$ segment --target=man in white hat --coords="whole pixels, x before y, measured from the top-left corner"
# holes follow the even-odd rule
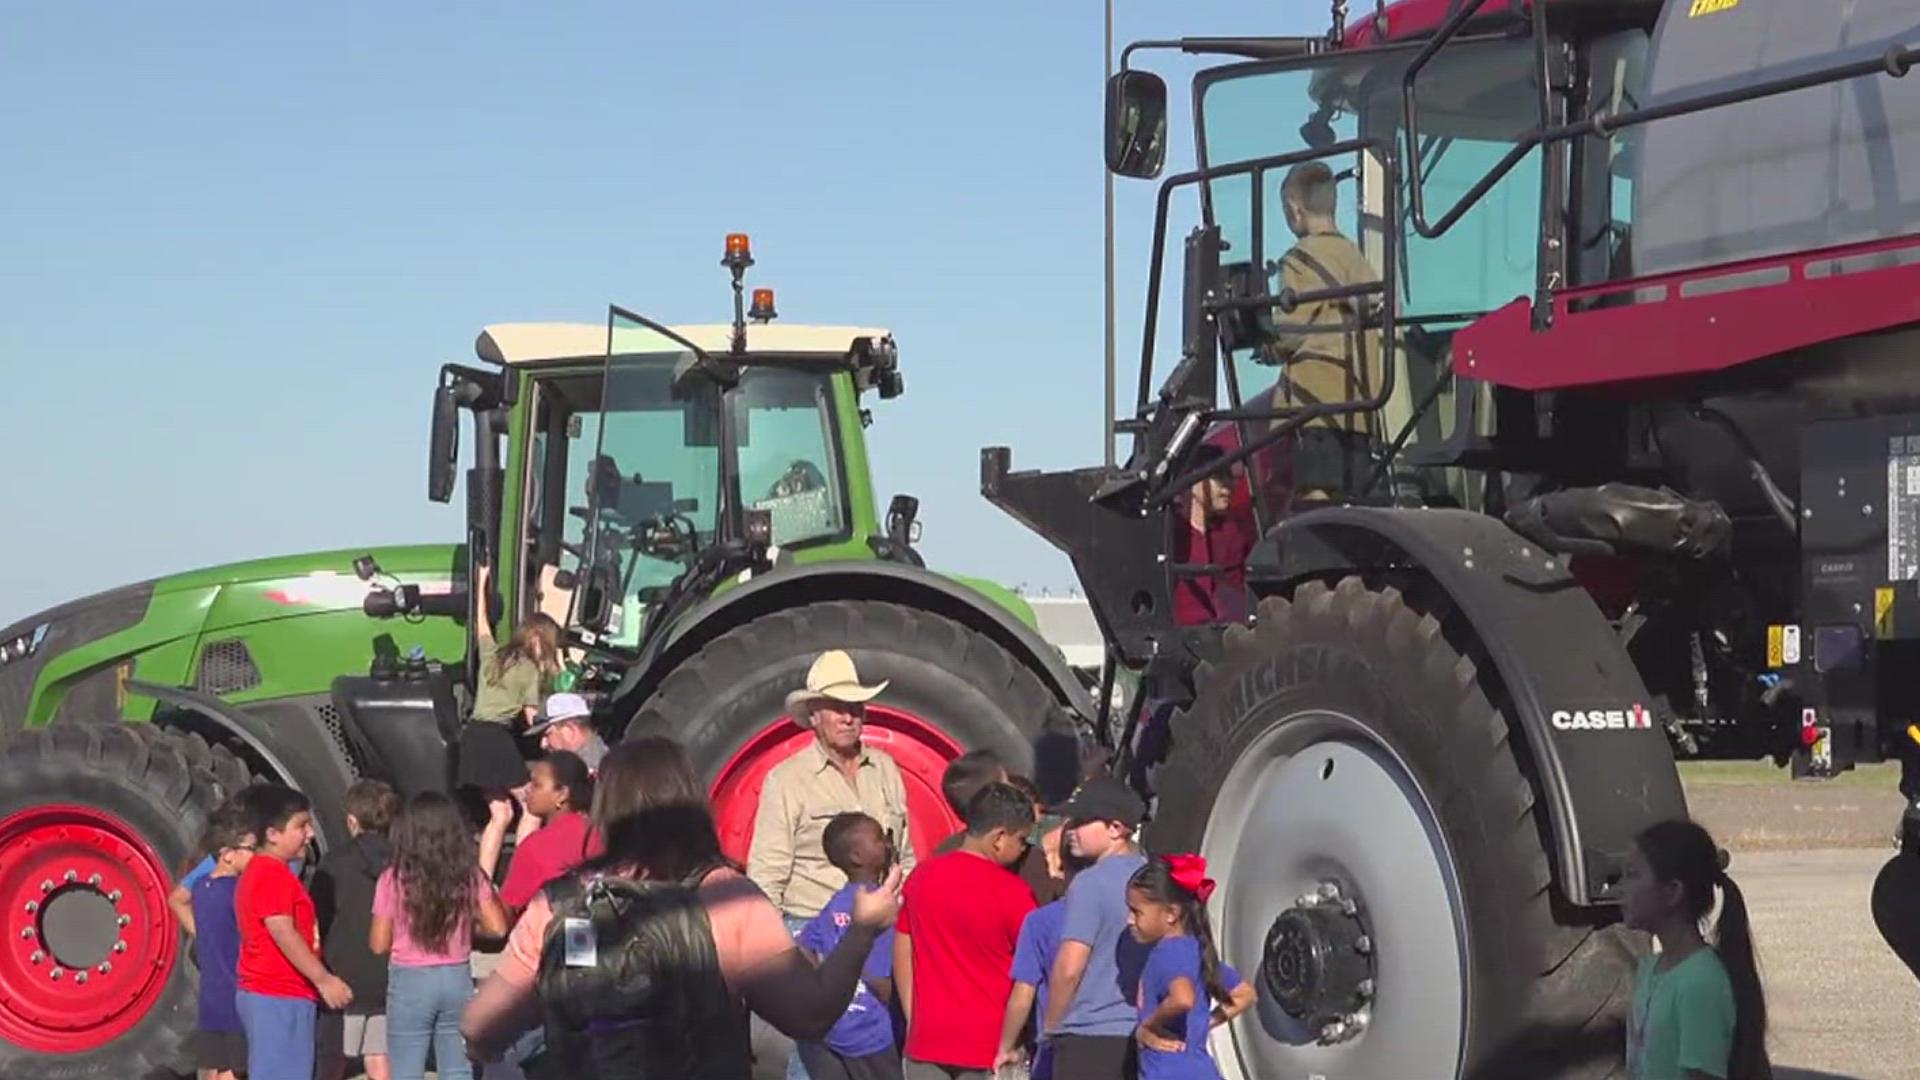
[[[886,752],[862,743],[866,704],[887,688],[886,680],[870,687],[861,683],[850,655],[834,649],[821,655],[809,669],[805,687],[786,696],[787,714],[814,734],[808,745],[770,771],[763,783],[748,862],[748,875],[786,915],[791,929],[816,915],[846,882],[844,874],[828,862],[823,845],[824,827],[837,813],[859,811],[871,816],[893,835],[903,870],[912,871],[915,857],[909,842],[906,795],[898,765]]]
[[[543,713],[536,722],[527,728],[525,735],[541,737],[541,747],[546,750],[564,750],[578,755],[592,771],[596,773],[609,748],[592,726],[591,708],[582,695],[562,692],[547,696]]]

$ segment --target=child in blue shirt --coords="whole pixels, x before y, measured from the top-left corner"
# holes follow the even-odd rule
[[[205,844],[214,862],[211,871],[191,886],[191,906],[197,931],[194,941],[194,954],[199,973],[197,1025],[194,1040],[194,1053],[201,1080],[230,1080],[247,1068],[247,1043],[237,1009],[236,997],[240,939],[235,906],[235,893],[240,874],[252,857],[255,844],[252,822],[244,807],[230,803],[217,810],[208,823]]]
[[[1152,860],[1133,874],[1127,886],[1128,922],[1136,939],[1151,948],[1139,985],[1139,1080],[1220,1080],[1221,1074],[1205,1046],[1210,1029],[1239,1015],[1254,1003],[1255,991],[1231,968],[1219,962],[1204,904],[1215,886],[1205,875],[1205,860],[1196,855],[1173,855]]]
[[[1028,1026],[1028,1019],[1037,1006],[1039,1016],[1045,1016],[1048,999],[1048,978],[1060,945],[1066,913],[1065,900],[1061,898],[1034,910],[1024,919],[1016,945],[1011,971],[1014,982],[1003,1027],[1000,1053],[996,1059],[996,1069],[1019,1061],[1023,1055],[1019,1045]],[[1043,1040],[1035,1049],[1030,1069],[1031,1080],[1052,1080],[1051,1046]]]
[[[811,1080],[902,1080],[903,1069],[887,1004],[891,997],[891,960],[894,932],[889,930],[876,939],[863,970],[863,979],[845,1012],[821,1042],[800,1041],[796,1046]],[[836,814],[823,831],[823,848],[828,861],[846,875],[849,881],[797,935],[797,944],[816,961],[833,952],[851,924],[853,899],[860,887],[874,887],[886,878],[894,860],[894,848],[878,821],[862,812]]]

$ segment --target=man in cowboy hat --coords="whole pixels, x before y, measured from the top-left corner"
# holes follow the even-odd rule
[[[769,772],[762,786],[747,872],[794,926],[816,915],[846,882],[845,875],[827,860],[823,844],[824,827],[837,813],[866,812],[890,833],[898,847],[902,869],[911,872],[915,859],[908,835],[906,795],[898,765],[885,751],[862,744],[866,704],[885,690],[887,681],[871,686],[862,684],[850,655],[836,649],[822,654],[809,669],[805,687],[786,696],[788,715],[814,734],[808,745]]]

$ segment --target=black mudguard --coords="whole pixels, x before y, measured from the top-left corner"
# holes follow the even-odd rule
[[[1570,902],[1589,906],[1617,903],[1625,856],[1639,830],[1659,820],[1687,816],[1686,806],[1667,736],[1650,712],[1648,692],[1612,626],[1561,561],[1491,517],[1461,510],[1342,507],[1311,511],[1279,524],[1256,547],[1249,558],[1249,583],[1262,594],[1284,591],[1298,581],[1350,572],[1395,571],[1422,574],[1441,587],[1477,635],[1479,645],[1495,667],[1528,750],[1552,832],[1555,874]]]
[[[201,692],[130,680],[128,690],[180,710],[180,718],[174,725],[200,734],[211,742],[230,741],[237,753],[261,778],[287,784],[305,793],[313,803],[320,844],[324,848],[346,840],[342,795],[352,780],[351,769],[325,729],[308,708],[313,699],[288,699],[237,706]]]
[[[979,592],[940,574],[906,563],[863,560],[847,560],[781,567],[713,596],[691,610],[655,640],[626,677],[615,697],[638,704],[636,692],[643,697],[682,656],[729,629],[765,613],[816,601],[841,600],[872,600],[899,603],[935,611],[992,638],[1029,665],[1069,711],[1090,724],[1097,713],[1092,698],[1060,654],[1037,631]]]

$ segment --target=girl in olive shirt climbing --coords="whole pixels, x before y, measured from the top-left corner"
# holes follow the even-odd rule
[[[514,739],[515,728],[532,722],[539,710],[545,686],[561,670],[560,627],[552,618],[540,613],[526,613],[507,643],[498,645],[494,639],[490,567],[483,565],[477,569],[475,585],[479,595],[475,632],[481,658],[479,676],[470,719],[463,729],[459,757],[459,784],[483,789],[494,806],[507,799],[507,792],[528,782],[530,774]]]

